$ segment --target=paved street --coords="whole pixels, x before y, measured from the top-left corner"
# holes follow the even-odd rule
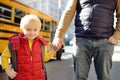
[[[46,64],[48,75],[48,80],[74,80],[74,74],[73,65],[73,61],[70,51],[71,53],[72,49],[71,47],[66,47],[65,53],[63,53],[62,60],[63,61],[54,61],[54,60],[47,63]],[[115,49],[113,57],[113,66],[110,74],[111,78],[111,80],[120,80],[120,47],[116,46]],[[93,63],[92,63],[89,75],[88,80],[97,80],[96,77],[96,75],[94,69]]]

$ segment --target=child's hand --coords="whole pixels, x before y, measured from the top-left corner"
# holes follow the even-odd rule
[[[9,67],[5,69],[6,74],[12,79],[14,79],[16,77],[17,73],[18,72],[13,71],[15,70],[13,69]]]

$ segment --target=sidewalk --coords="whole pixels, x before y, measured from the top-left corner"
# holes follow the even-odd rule
[[[112,59],[113,57],[113,61],[120,61],[120,46],[115,46],[114,49],[114,53]]]

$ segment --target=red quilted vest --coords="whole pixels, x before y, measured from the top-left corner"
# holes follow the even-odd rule
[[[12,46],[13,50],[17,51],[16,52],[17,60],[17,75],[15,79],[16,80],[45,80],[44,71],[43,72],[42,57],[42,49],[40,45],[40,41],[44,44],[42,45],[46,45],[46,41],[41,37],[40,36],[34,39],[34,41],[32,45],[32,49],[30,52],[29,43],[28,45],[28,40],[22,37],[25,35],[21,34],[17,34],[19,35],[16,35],[10,38],[10,42],[12,42]]]

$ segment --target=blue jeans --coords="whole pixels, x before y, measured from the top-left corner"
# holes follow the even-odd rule
[[[96,70],[97,78],[99,80],[110,80],[110,70],[112,66],[112,58],[114,47],[114,45],[110,43],[109,43],[107,39],[97,39],[99,40],[93,39],[77,38],[76,39],[74,46],[73,44],[74,49],[75,49],[73,54],[74,56],[74,66],[75,76],[75,80],[87,80],[89,71],[90,70],[90,66],[92,62],[92,57],[94,61],[95,72]]]

